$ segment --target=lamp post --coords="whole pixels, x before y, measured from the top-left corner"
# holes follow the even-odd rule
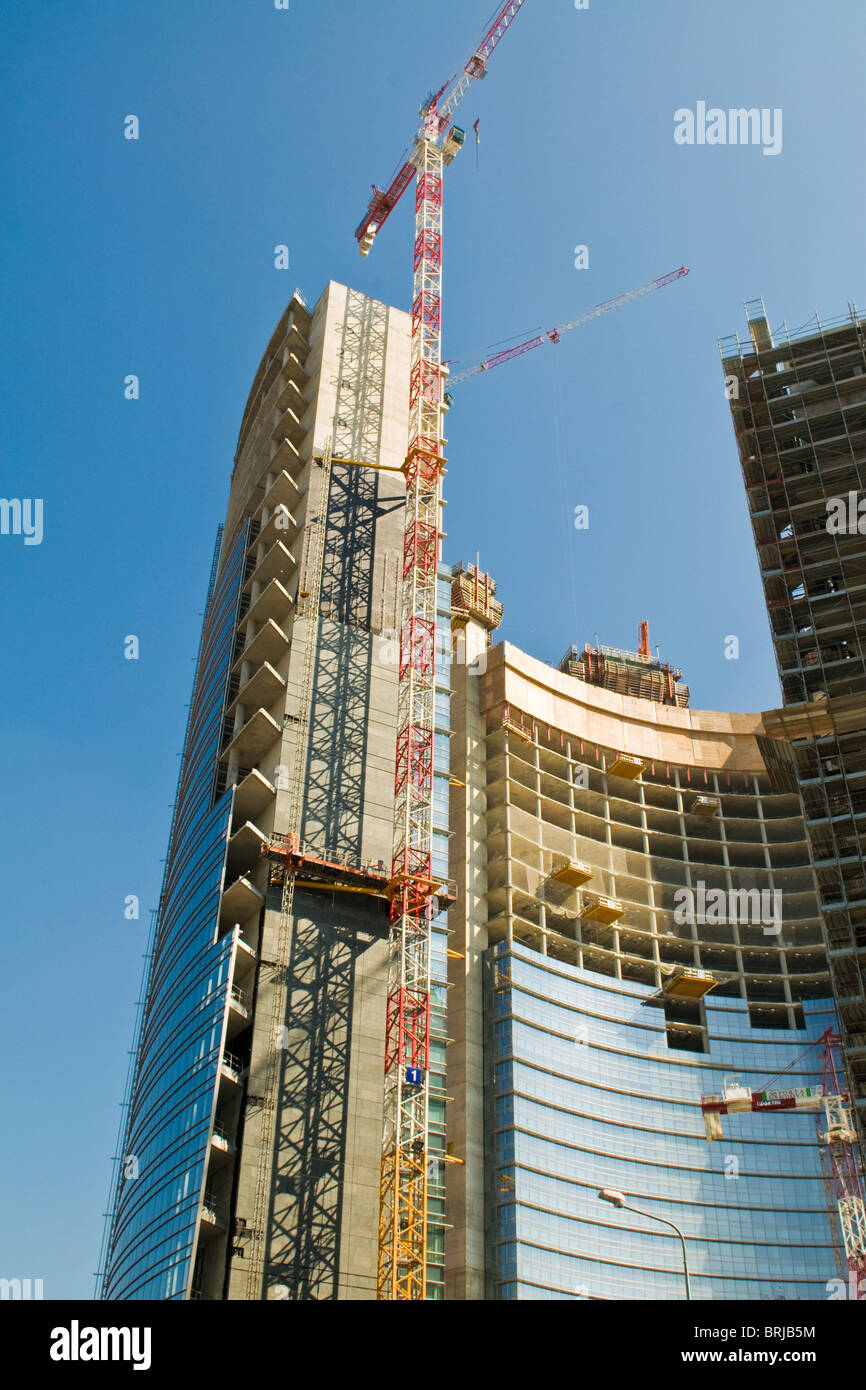
[[[620,1209],[628,1210],[645,1218],[657,1221],[671,1228],[679,1238],[682,1249],[686,1296],[687,1301],[691,1299],[689,1272],[685,1239],[683,1233],[673,1222],[629,1205],[626,1201],[624,1194],[616,1190],[605,1188],[598,1192],[599,1199],[603,1200]]]

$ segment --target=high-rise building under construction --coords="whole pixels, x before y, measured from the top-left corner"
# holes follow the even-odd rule
[[[791,748],[788,781],[799,788],[820,899],[820,907],[852,1098],[861,1136],[866,1138],[866,636],[866,322],[853,308],[842,318],[772,334],[762,300],[747,305],[748,336],[722,339],[720,345],[784,703],[774,723]]]
[[[779,712],[735,715],[693,709],[680,670],[651,658],[645,631],[636,651],[570,647],[557,669],[493,638],[503,613],[494,582],[476,566],[439,566],[433,805],[432,993],[426,1242],[427,1297],[456,1299],[677,1298],[684,1293],[679,1246],[666,1220],[685,1232],[696,1298],[818,1298],[844,1270],[843,1241],[813,1114],[731,1115],[724,1145],[707,1143],[701,1097],[724,1096],[733,1074],[756,1094],[774,1081],[809,1092],[822,1083],[821,1040],[836,1023],[817,897],[785,724]],[[227,514],[214,559],[161,899],[154,928],[99,1286],[103,1298],[375,1299],[377,1285],[397,692],[410,356],[410,316],[331,282],[313,309],[296,293],[267,346],[244,412]],[[601,1187],[620,1188],[644,1214],[630,1218],[597,1202]]]
[[[402,576],[410,316],[331,282],[313,309],[296,293],[274,332],[255,377],[242,422],[226,519],[214,560],[161,899],[152,944],[101,1286],[105,1298],[359,1299],[376,1297],[388,924],[387,886],[392,853],[399,607]],[[441,1293],[444,1126],[444,916],[434,919],[427,1269],[430,1297]],[[448,666],[440,661],[435,744],[433,869],[447,879],[448,749]],[[447,630],[450,585],[439,584]]]
[[[780,786],[773,775],[782,735],[767,732],[774,716],[693,710],[679,672],[639,651],[570,648],[557,670],[504,642],[483,650],[490,617],[476,608],[464,638],[475,666],[454,663],[452,704],[452,868],[457,896],[449,968],[448,1140],[464,1162],[447,1166],[446,1297],[463,1299],[678,1298],[684,1294],[682,1255],[668,1222],[684,1232],[694,1298],[779,1299],[826,1298],[828,1282],[846,1276],[842,1238],[813,1113],[734,1114],[725,1119],[725,1144],[707,1144],[700,1100],[726,1094],[734,1075],[749,1098],[772,1085],[812,1092],[822,1084],[824,1035],[835,1026],[817,901],[796,789]],[[641,1215],[624,1215],[597,1200],[604,1187],[622,1191]]]

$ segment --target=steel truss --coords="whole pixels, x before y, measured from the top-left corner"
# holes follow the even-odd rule
[[[267,1298],[266,1260],[272,1206],[271,1197],[276,1164],[275,1143],[277,1133],[280,1083],[284,1062],[282,1039],[287,1007],[287,976],[291,945],[295,874],[287,868],[283,877],[280,912],[272,960],[260,965],[259,992],[263,984],[263,971],[269,970],[271,1015],[261,1100],[262,1114],[249,1257],[246,1264],[246,1299]],[[306,623],[299,706],[294,728],[294,744],[288,802],[287,821],[291,829],[300,828],[303,810],[306,760],[313,689],[314,663],[332,455],[331,438],[327,440],[319,467],[318,514],[314,518],[309,510],[313,500],[308,493],[306,580],[309,592],[304,613]],[[299,614],[295,616],[292,641],[299,635]],[[311,481],[316,465],[313,461],[310,468]]]
[[[386,1022],[384,1119],[378,1288],[380,1299],[422,1299],[426,1298],[430,997],[430,939],[433,910],[432,817],[436,608],[441,476],[444,464],[441,431],[441,308],[443,153],[432,138],[420,137],[413,155],[417,175],[410,381],[409,447],[405,463],[406,501],[403,560],[391,924]]]

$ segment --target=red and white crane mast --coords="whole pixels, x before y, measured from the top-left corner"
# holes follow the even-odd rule
[[[409,436],[405,463],[406,493],[398,695],[398,719],[385,1054],[385,1087],[379,1247],[378,1298],[417,1301],[426,1298],[430,999],[430,938],[435,899],[432,820],[437,576],[444,439],[442,435],[443,371],[441,352],[443,170],[461,148],[465,134],[449,121],[474,80],[485,77],[488,59],[526,0],[512,0],[501,7],[463,71],[424,104],[414,146],[387,190],[375,188],[364,218],[355,233],[361,254],[367,255],[379,230],[414,177],[416,186],[410,369]]]

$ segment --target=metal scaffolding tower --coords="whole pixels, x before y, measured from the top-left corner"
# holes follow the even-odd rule
[[[287,981],[296,872],[289,857],[273,876],[282,886],[280,914],[273,960],[261,963],[271,968],[271,1027],[263,1089],[259,1099],[262,1110],[262,1132],[260,1136],[246,1292],[248,1300],[265,1297],[265,1271],[272,1171],[275,1163],[274,1140],[276,1132],[282,1050],[281,1039],[286,1015]],[[287,818],[290,829],[287,839],[297,845],[300,837],[315,658],[331,466],[331,438],[327,438],[320,463],[318,515],[308,520],[306,574],[308,587],[303,615],[306,625],[298,714],[293,726],[294,740]],[[300,614],[295,616],[295,633]]]

